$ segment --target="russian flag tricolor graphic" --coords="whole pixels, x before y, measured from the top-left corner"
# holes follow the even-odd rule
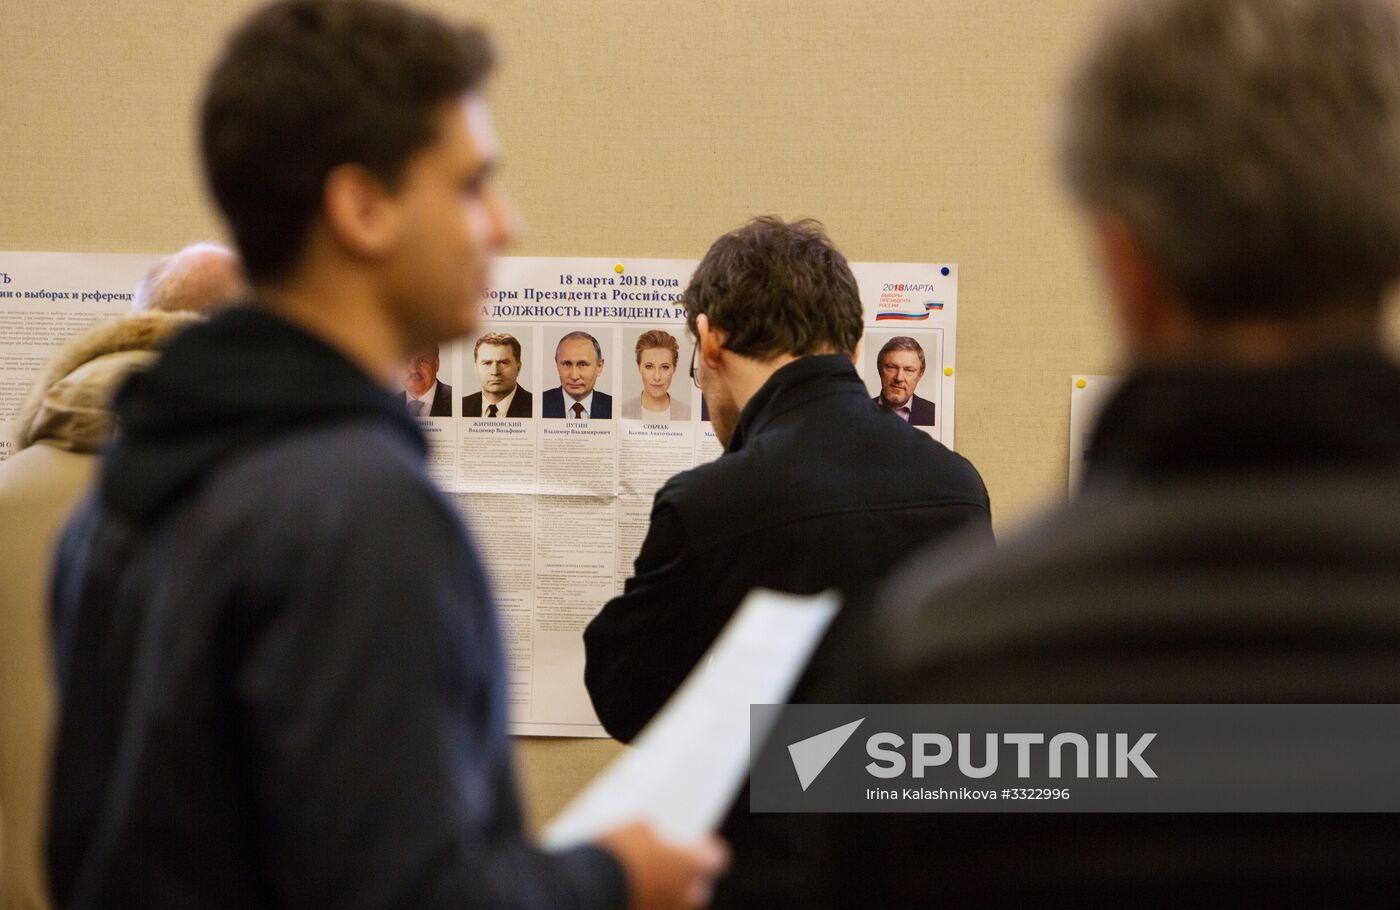
[[[924,304],[924,310],[914,313],[899,311],[878,313],[875,317],[877,321],[891,320],[912,321],[926,320],[932,311],[941,311],[944,307],[944,303],[940,301],[929,301]]]

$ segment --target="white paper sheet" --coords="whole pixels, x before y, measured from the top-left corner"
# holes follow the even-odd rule
[[[46,253],[0,252],[0,462],[11,454],[12,421],[42,369],[58,348],[96,323],[130,312],[132,293],[138,281],[160,257],[152,254]]]
[[[1069,460],[1069,489],[1072,494],[1079,486],[1086,462],[1093,455],[1089,452],[1090,438],[1097,424],[1098,416],[1121,381],[1121,377],[1102,375],[1077,375],[1072,379]]]
[[[840,606],[834,591],[812,597],[796,597],[759,589],[752,592],[699,665],[655,720],[638,736],[634,748],[611,765],[547,827],[542,843],[557,850],[589,841],[603,833],[631,821],[645,820],[664,836],[680,842],[693,841],[716,829],[746,777],[750,750],[750,704],[783,704]],[[768,731],[752,731],[756,748]]]

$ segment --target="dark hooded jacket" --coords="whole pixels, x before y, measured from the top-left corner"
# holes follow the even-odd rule
[[[425,476],[425,445],[417,426],[392,395],[326,344],[262,310],[242,307],[181,334],[154,369],[131,378],[116,399],[120,435],[104,459],[99,492],[76,513],[61,542],[55,576],[56,665],[62,703],[52,787],[48,852],[53,894],[64,907],[620,907],[625,886],[617,862],[596,847],[550,856],[529,845],[522,831],[506,732],[503,658],[483,569],[452,506]]]

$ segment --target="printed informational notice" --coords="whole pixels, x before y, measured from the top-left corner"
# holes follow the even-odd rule
[[[1102,375],[1076,375],[1072,381],[1069,458],[1069,490],[1071,494],[1079,487],[1086,464],[1092,458],[1091,441],[1100,413],[1121,381],[1121,377]]]
[[[130,311],[133,290],[143,275],[162,257],[146,254],[48,253],[0,253],[0,462],[12,454],[12,423],[45,364],[60,346],[96,323]]]
[[[509,665],[509,696],[515,733],[530,735],[603,736],[583,683],[582,630],[608,599],[621,591],[645,536],[654,493],[669,477],[722,455],[700,391],[691,380],[694,349],[680,301],[696,260],[506,257],[496,262],[478,333],[436,349],[416,352],[404,363],[399,383],[406,408],[420,420],[429,444],[429,475],[460,507],[492,577]],[[875,404],[889,409],[949,447],[953,445],[957,294],[957,268],[951,264],[853,263],[867,324],[856,366]],[[0,421],[9,421],[52,348],[99,319],[128,311],[132,288],[157,257],[0,252],[0,320]]]

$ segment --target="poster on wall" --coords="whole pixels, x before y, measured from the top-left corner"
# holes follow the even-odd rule
[[[510,691],[517,732],[547,735],[602,735],[584,687],[582,630],[607,600],[623,588],[646,533],[654,493],[669,477],[722,454],[699,392],[689,377],[693,348],[679,299],[697,263],[693,260],[512,257],[498,261],[480,332],[440,353],[438,381],[454,388],[453,415],[427,420],[435,479],[456,497],[493,572],[511,669]],[[853,264],[866,312],[867,334],[857,366],[872,396],[948,446],[952,444],[957,272],[952,265]],[[426,377],[405,376],[423,394]]]
[[[0,253],[0,462],[12,454],[13,421],[41,370],[62,344],[99,322],[130,311],[133,288],[161,256],[148,254],[60,253]]]
[[[1104,375],[1085,375],[1075,375],[1072,380],[1069,458],[1069,490],[1071,494],[1079,488],[1086,464],[1092,457],[1091,445],[1093,433],[1101,411],[1121,381],[1121,377]]]
[[[582,630],[608,599],[620,592],[645,537],[654,493],[673,474],[720,456],[722,450],[691,374],[693,346],[679,301],[696,260],[507,257],[497,260],[478,332],[441,347],[411,353],[398,376],[403,405],[419,419],[429,445],[428,472],[465,515],[496,591],[508,663],[513,732],[526,735],[604,736],[583,684]],[[876,406],[885,407],[951,448],[953,444],[957,295],[957,267],[945,264],[852,263],[865,311],[866,335],[856,365]],[[0,319],[28,327],[25,335],[0,334],[0,376],[10,383],[8,421],[52,348],[97,321],[129,310],[131,289],[158,256],[0,253],[0,272],[12,278],[0,288],[46,292],[47,297],[0,297]]]
[[[953,444],[954,327],[956,320],[956,267],[952,265],[926,265],[862,263],[853,265],[865,311],[866,322],[861,369],[876,405],[896,412],[912,425],[920,428],[951,448]]]

